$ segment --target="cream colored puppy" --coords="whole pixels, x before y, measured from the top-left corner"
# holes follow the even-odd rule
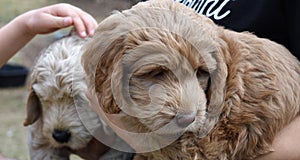
[[[93,138],[93,134],[96,132],[104,135],[105,125],[92,110],[88,107],[89,103],[86,97],[87,86],[85,80],[85,74],[80,62],[81,61],[82,47],[86,40],[74,35],[55,42],[46,49],[38,60],[32,71],[30,89],[30,94],[28,98],[27,109],[27,117],[24,123],[25,126],[29,126],[29,139],[30,157],[32,160],[65,159],[69,159],[69,154],[74,153],[86,159],[98,159],[99,155],[108,149],[108,148],[98,141]],[[89,147],[89,154],[83,152],[87,151],[86,147]]]

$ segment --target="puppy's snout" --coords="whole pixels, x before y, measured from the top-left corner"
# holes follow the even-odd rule
[[[186,114],[178,114],[176,117],[176,122],[178,125],[179,126],[183,128],[187,127],[188,126],[192,123],[194,122],[196,114],[194,113],[188,113]]]
[[[59,130],[55,129],[52,133],[52,137],[58,142],[61,143],[65,143],[69,141],[71,137],[71,133],[69,131],[65,130]]]

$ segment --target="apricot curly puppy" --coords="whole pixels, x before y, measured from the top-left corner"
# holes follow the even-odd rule
[[[98,93],[98,100],[100,105],[106,113],[125,114],[124,122],[127,130],[136,133],[157,133],[156,136],[165,136],[164,138],[152,139],[148,141],[148,152],[136,154],[136,159],[183,159],[228,160],[251,159],[271,151],[271,145],[275,135],[286,125],[299,115],[300,103],[300,63],[289,51],[282,46],[267,39],[259,38],[247,32],[239,33],[225,29],[215,24],[205,16],[196,14],[193,10],[171,0],[153,0],[141,3],[131,9],[115,13],[103,21],[99,26],[93,39],[87,46],[87,50],[83,57],[84,67],[88,75],[88,85]],[[161,141],[172,136],[178,136],[171,144],[161,144]]]

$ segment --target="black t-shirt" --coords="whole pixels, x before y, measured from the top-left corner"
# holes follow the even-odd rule
[[[182,3],[189,7],[194,9],[198,14],[203,14],[212,19],[215,23],[225,27],[226,28],[239,32],[244,31],[248,31],[253,33],[259,37],[263,38],[267,38],[283,45],[289,49],[299,60],[300,58],[300,0],[173,0]]]

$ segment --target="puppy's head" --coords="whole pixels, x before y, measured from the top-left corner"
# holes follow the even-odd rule
[[[85,75],[80,64],[81,51],[81,47],[84,41],[75,36],[72,36],[58,41],[47,48],[37,62],[33,70],[31,79],[30,92],[27,104],[27,117],[24,123],[24,126],[35,125],[36,130],[41,129],[42,133],[36,133],[44,135],[43,137],[50,147],[69,147],[73,149],[78,149],[83,147],[91,140],[92,136],[90,132],[86,128],[94,128],[99,125],[97,115],[89,109],[87,99],[85,96],[86,88]],[[84,124],[83,122],[89,122]]]
[[[180,128],[188,129],[186,130],[205,134],[215,123],[216,119],[222,111],[222,107],[227,70],[223,56],[222,41],[218,36],[218,32],[219,28],[206,18],[195,13],[191,10],[180,4],[169,1],[154,1],[141,3],[129,10],[120,13],[116,13],[105,20],[100,24],[98,29],[94,38],[89,44],[83,58],[84,67],[88,75],[89,86],[98,93],[98,99],[99,103],[106,113],[118,113],[123,112],[128,115],[127,122],[131,123],[132,128],[136,127],[140,131],[155,131],[170,124],[174,124]]]

